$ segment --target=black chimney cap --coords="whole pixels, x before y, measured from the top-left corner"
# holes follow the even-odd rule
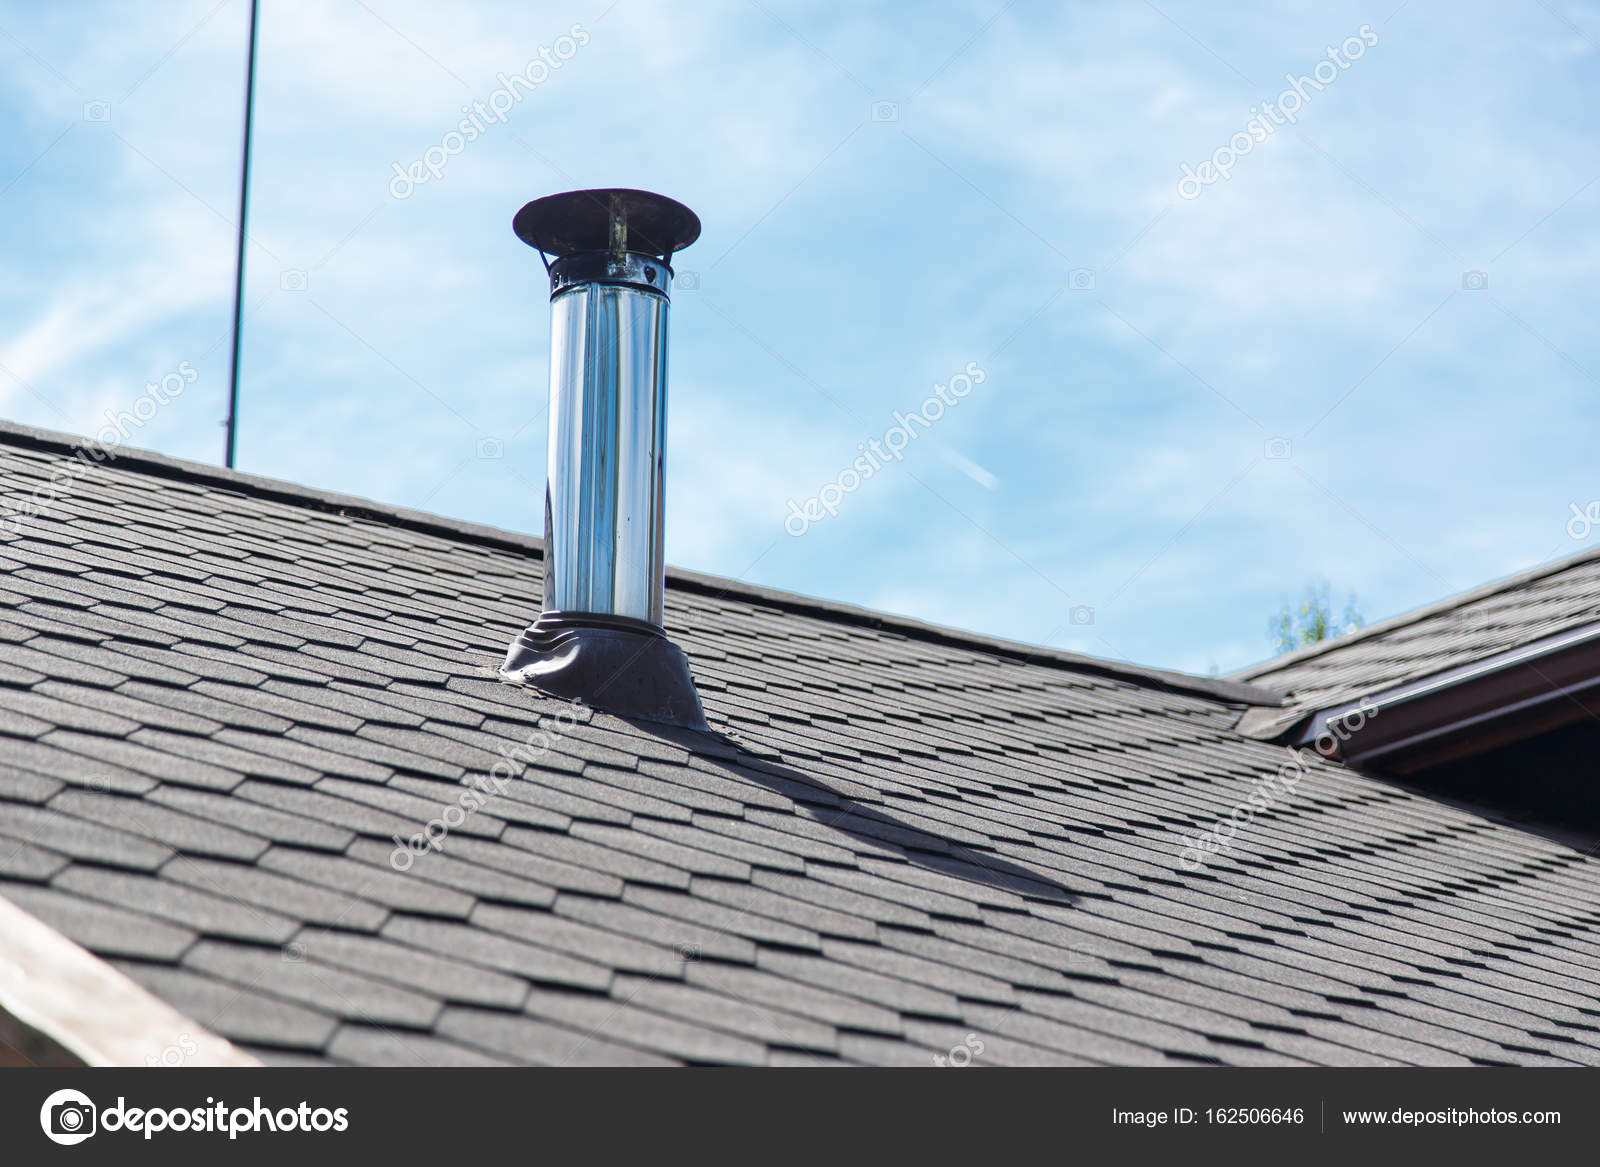
[[[701,224],[694,212],[675,200],[652,192],[623,188],[603,188],[560,193],[537,199],[523,206],[513,220],[513,230],[522,241],[544,253],[560,257],[582,252],[612,250],[615,242],[613,224],[620,219],[624,250],[664,257],[687,248],[700,236]]]

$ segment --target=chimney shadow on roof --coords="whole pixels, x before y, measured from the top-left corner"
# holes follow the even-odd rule
[[[634,720],[634,727],[678,744],[739,780],[757,783],[807,808],[812,822],[870,845],[874,851],[890,853],[917,867],[958,880],[969,881],[1036,901],[1070,906],[1080,898],[1053,879],[989,851],[974,848],[898,818],[833,787],[822,779],[770,758],[758,756],[718,732],[694,731]]]

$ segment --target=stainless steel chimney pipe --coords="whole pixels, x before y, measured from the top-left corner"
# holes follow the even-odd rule
[[[514,231],[545,258],[550,284],[552,324],[543,596],[540,617],[511,645],[502,674],[515,680],[627,714],[688,725],[705,725],[685,657],[664,635],[664,519],[668,317],[672,276],[671,256],[698,238],[700,222],[687,207],[663,196],[625,188],[566,192],[530,202],[514,218]]]
[[[549,443],[545,525],[544,613],[599,613],[660,625],[663,621],[664,472],[667,398],[667,332],[671,273],[665,263],[629,252],[618,256],[608,252],[557,258],[552,265]]]

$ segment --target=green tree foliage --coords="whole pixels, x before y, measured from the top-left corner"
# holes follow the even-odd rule
[[[1304,598],[1298,606],[1286,605],[1269,621],[1269,631],[1279,655],[1361,628],[1363,620],[1353,595],[1348,598],[1342,613],[1336,617],[1330,599],[1330,589],[1326,581],[1318,581],[1308,586]]]

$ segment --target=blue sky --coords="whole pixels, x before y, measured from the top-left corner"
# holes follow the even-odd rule
[[[1562,3],[1203,4],[982,2],[844,6],[776,0],[427,4],[414,0],[263,0],[239,467],[244,470],[539,534],[549,320],[541,267],[508,226],[524,200],[571,187],[628,185],[664,191],[698,211],[706,231],[676,265],[699,280],[674,298],[667,550],[671,563],[1004,636],[1197,672],[1235,669],[1270,654],[1267,616],[1319,578],[1377,619],[1588,545],[1600,532],[1568,521],[1598,498],[1600,195],[1600,6]],[[199,375],[132,440],[180,458],[221,461],[247,4],[243,0],[38,4],[0,2],[0,417],[89,433],[185,361]],[[986,376],[893,464],[797,538],[784,517],[970,362]],[[404,200],[390,193],[394,163],[410,163],[576,24],[588,40]],[[1182,198],[1177,181],[1219,149],[1365,25],[1375,40],[1234,161],[1228,176]]]

